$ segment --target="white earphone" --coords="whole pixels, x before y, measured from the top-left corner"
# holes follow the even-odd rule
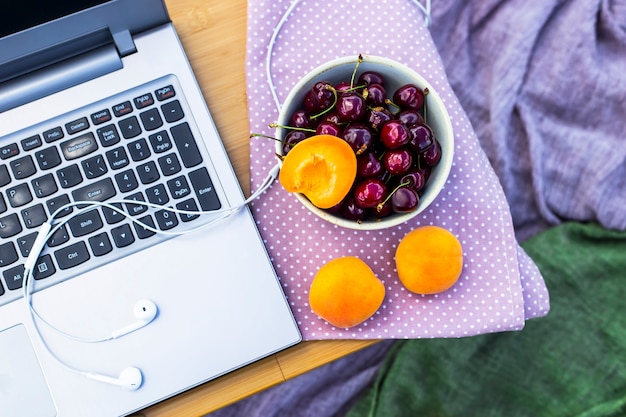
[[[143,380],[143,376],[140,370],[135,367],[128,367],[121,371],[119,377],[112,377],[91,372],[83,373],[82,374],[89,378],[97,381],[115,385],[130,391],[133,391],[139,388],[142,384]]]

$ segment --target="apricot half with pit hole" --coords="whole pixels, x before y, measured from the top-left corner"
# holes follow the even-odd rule
[[[327,209],[339,204],[349,192],[355,180],[357,169],[357,162],[355,153],[349,144],[344,140],[338,137],[330,135],[317,135],[306,139],[296,144],[284,157],[279,177],[280,184],[289,192],[303,193],[317,208]]]

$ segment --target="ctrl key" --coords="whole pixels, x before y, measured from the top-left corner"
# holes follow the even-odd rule
[[[78,242],[58,250],[54,252],[55,257],[57,261],[59,268],[63,270],[71,268],[76,266],[88,260],[90,257],[86,244],[82,241]]]

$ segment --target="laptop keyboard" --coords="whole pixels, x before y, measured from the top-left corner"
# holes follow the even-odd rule
[[[193,134],[192,122],[186,113],[186,103],[174,77],[167,77],[100,101],[65,116],[37,126],[36,130],[11,135],[0,141],[0,306],[22,296],[24,266],[40,227],[58,209],[69,202],[126,200],[141,201],[191,211],[208,211],[220,209],[221,204],[206,166],[205,159]],[[70,218],[48,241],[34,268],[38,288],[52,285],[85,271],[160,242],[169,238],[139,225],[113,209],[101,206],[79,213],[80,207],[75,206],[63,210],[55,218]],[[163,209],[152,209],[144,205],[126,202],[112,204],[147,226],[166,231],[192,226],[201,221],[199,215],[174,213]]]

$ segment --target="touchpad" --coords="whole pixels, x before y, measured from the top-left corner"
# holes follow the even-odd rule
[[[30,416],[53,417],[57,415],[56,409],[53,402],[41,369],[27,333],[23,325],[17,325],[0,332],[0,409],[2,415],[13,416]]]

